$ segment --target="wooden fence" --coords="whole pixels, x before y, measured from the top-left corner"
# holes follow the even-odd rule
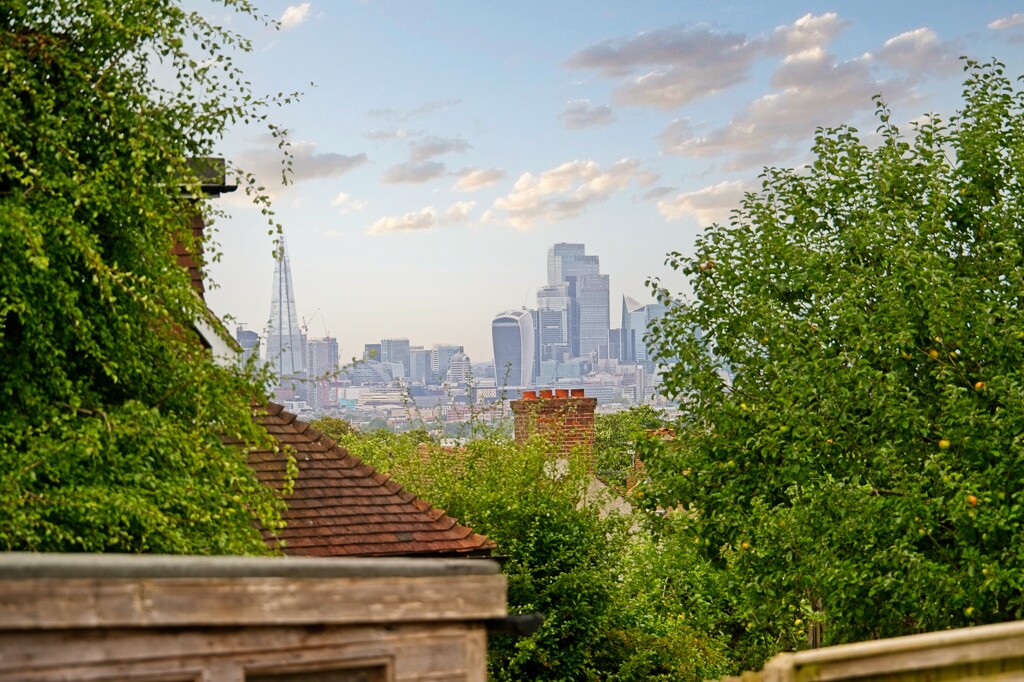
[[[725,678],[722,682],[806,682],[856,680],[860,682],[933,682],[955,680],[999,681],[1024,680],[1024,621],[945,631],[782,654],[770,660],[760,672],[749,672],[737,677]]]

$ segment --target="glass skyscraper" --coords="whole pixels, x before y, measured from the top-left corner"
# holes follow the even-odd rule
[[[567,331],[568,353],[570,357],[585,357],[596,351],[600,357],[607,357],[608,335],[610,324],[610,311],[608,275],[600,275],[599,256],[585,255],[585,244],[557,243],[550,248],[548,254],[548,287],[565,284],[567,300]],[[542,352],[542,360],[557,358],[545,357]],[[538,308],[542,304],[538,293]],[[544,328],[541,332],[543,343]]]
[[[533,314],[528,310],[513,310],[499,313],[492,322],[492,335],[496,380],[497,386],[512,386],[521,387],[533,385],[535,358],[535,336]]]
[[[270,314],[267,331],[267,360],[278,377],[278,381],[303,374],[306,370],[304,359],[305,354],[304,339],[298,322],[289,261],[283,240],[275,265],[271,297]]]

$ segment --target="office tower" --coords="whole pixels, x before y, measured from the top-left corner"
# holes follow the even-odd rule
[[[267,331],[267,360],[281,383],[285,378],[299,376],[305,371],[304,358],[305,350],[301,330],[299,326],[289,262],[283,240],[275,265],[271,299],[270,314]]]
[[[472,375],[471,361],[465,353],[460,351],[452,356],[449,362],[446,378],[448,383],[452,385],[462,385],[466,384]]]
[[[322,411],[331,406],[331,387],[336,377],[339,360],[339,352],[337,340],[329,337],[321,339],[312,339],[307,342],[308,381],[307,390],[307,401],[311,409],[315,411]]]
[[[560,283],[541,287],[537,295],[540,361],[550,360],[563,361],[571,356],[570,342],[571,312],[571,303],[568,284]]]
[[[620,359],[620,350],[621,328],[617,328],[609,330],[608,359]]]
[[[633,362],[643,364],[649,376],[653,374],[655,367],[655,356],[654,349],[650,347],[645,338],[649,324],[666,313],[668,307],[659,303],[643,305],[628,296],[623,296],[620,350],[620,359],[624,362]]]
[[[403,368],[403,377],[409,377],[411,372],[410,359],[410,347],[409,340],[405,338],[397,338],[395,339],[382,339],[380,346],[380,361],[384,363],[394,363],[401,364]]]
[[[429,383],[434,384],[440,383],[447,377],[448,371],[452,357],[459,353],[464,352],[464,347],[459,345],[437,344],[432,348],[431,363],[431,374]]]
[[[579,316],[579,329],[578,351],[579,357],[586,357],[593,353],[599,358],[608,358],[608,352],[610,319],[609,288],[609,275],[581,275],[577,281],[577,292]]]
[[[259,361],[260,345],[260,339],[258,334],[252,331],[246,330],[241,326],[237,326],[235,338],[242,349],[241,362],[247,362],[253,355]]]
[[[602,347],[607,355],[607,335],[610,321],[607,276],[600,275],[599,256],[585,255],[585,244],[557,243],[550,248],[548,254],[548,286],[566,285],[567,295],[568,350],[571,357],[585,356],[595,351],[600,354]]]
[[[382,351],[382,344],[378,343],[374,344],[364,344],[364,349],[362,359],[365,360],[380,362]]]
[[[410,349],[410,369],[408,377],[410,382],[415,383],[427,384],[430,383],[432,374],[432,359],[433,351],[429,349],[424,349],[421,347],[414,347]]]
[[[523,309],[499,313],[492,322],[492,337],[496,383],[499,386],[508,386],[523,387],[533,385],[535,359],[534,355],[536,339],[533,312]]]

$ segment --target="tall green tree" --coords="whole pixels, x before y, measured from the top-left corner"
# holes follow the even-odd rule
[[[679,359],[666,375],[665,392],[681,401],[688,427],[674,443],[650,443],[647,463],[655,502],[689,509],[688,531],[708,561],[728,578],[732,635],[751,666],[778,649],[806,646],[807,636],[821,631],[827,644],[1014,619],[1024,616],[1024,226],[1024,92],[1004,75],[1003,65],[967,62],[961,111],[948,119],[926,115],[905,135],[896,128],[885,105],[877,106],[878,138],[866,143],[852,127],[818,130],[811,165],[798,170],[767,169],[759,192],[748,194],[727,225],[712,225],[698,241],[693,255],[669,254],[670,265],[688,277],[694,294],[653,327],[653,339],[663,356]],[[724,362],[736,373],[729,387],[716,370]],[[671,302],[670,292],[655,283],[660,299]]]
[[[0,6],[0,244],[0,519],[0,549],[233,553],[263,551],[254,521],[271,528],[279,523],[279,504],[247,467],[242,449],[223,445],[224,436],[255,444],[266,436],[251,422],[250,401],[261,393],[256,377],[240,369],[217,366],[191,328],[207,310],[170,252],[176,240],[199,252],[187,221],[197,211],[208,211],[187,160],[210,155],[227,125],[259,116],[264,105],[251,96],[230,54],[250,47],[244,39],[170,0],[5,0]],[[251,15],[248,2],[222,3]]]

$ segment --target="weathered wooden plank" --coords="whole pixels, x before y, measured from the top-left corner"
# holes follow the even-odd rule
[[[498,575],[403,577],[314,579],[273,578],[139,579],[0,580],[0,629],[234,625],[326,624],[472,620],[505,616],[506,577]]]
[[[132,629],[0,632],[0,681],[52,682],[56,680],[143,680],[147,682],[180,682],[184,680],[238,680],[251,675],[334,670],[349,666],[387,665],[394,680],[453,680],[477,682],[485,679],[486,634],[482,624],[439,623],[386,626],[269,627],[211,628],[200,630]]]
[[[966,679],[1024,679],[1024,622],[1013,622],[859,643],[801,652],[782,654],[769,661],[762,672],[762,682],[821,682],[845,680],[884,680],[888,682],[921,680]]]

